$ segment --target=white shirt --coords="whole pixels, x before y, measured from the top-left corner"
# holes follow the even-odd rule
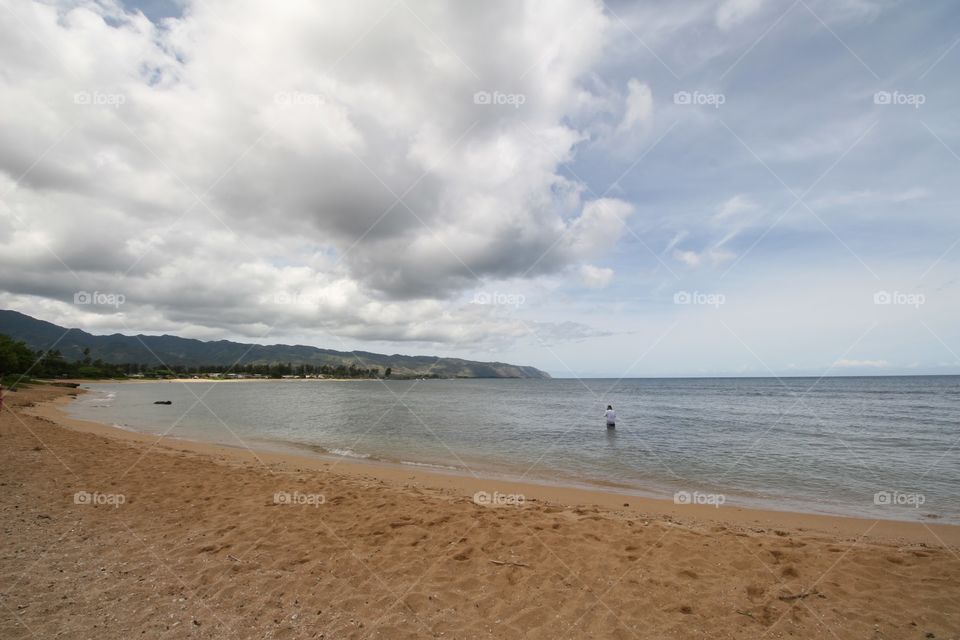
[[[616,420],[616,415],[615,410],[609,409],[605,411],[605,416],[607,424],[615,424]]]

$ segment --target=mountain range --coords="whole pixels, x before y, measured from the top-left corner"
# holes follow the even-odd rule
[[[67,360],[74,361],[84,358],[84,350],[89,349],[89,357],[113,364],[142,364],[154,367],[189,366],[229,366],[237,364],[268,364],[281,363],[322,365],[390,368],[396,376],[425,376],[481,378],[550,378],[549,374],[533,367],[497,362],[483,362],[454,358],[427,356],[389,355],[363,351],[346,352],[303,345],[261,345],[235,342],[226,340],[204,341],[168,335],[94,335],[80,329],[63,327],[11,310],[0,310],[0,332],[39,351],[57,349]]]

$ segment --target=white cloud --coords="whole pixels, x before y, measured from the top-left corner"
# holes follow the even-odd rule
[[[861,368],[886,368],[891,365],[885,360],[867,360],[845,359],[840,359],[835,361],[833,367],[852,368],[856,367]]]
[[[585,258],[595,257],[610,252],[626,228],[626,219],[632,214],[633,208],[630,204],[620,200],[608,198],[602,198],[587,202],[582,213],[570,227],[568,246],[571,254]]]
[[[715,221],[722,221],[732,217],[736,217],[755,212],[760,209],[759,205],[748,196],[741,194],[737,194],[724,202],[720,205],[714,218]]]
[[[881,191],[869,189],[831,192],[815,199],[812,203],[818,207],[856,206],[880,203],[902,203],[929,197],[931,193],[928,189],[917,187],[897,191]]]
[[[763,0],[725,0],[717,9],[715,18],[718,28],[724,31],[728,30],[744,22],[759,11],[763,4]]]
[[[628,94],[626,100],[626,110],[623,118],[618,127],[618,131],[623,132],[632,130],[637,127],[648,126],[653,116],[653,98],[651,89],[648,85],[636,79],[630,79],[628,83]]]
[[[680,230],[675,234],[667,244],[662,253],[668,253],[676,247],[680,242],[686,238],[690,234],[685,230]]]
[[[758,152],[766,162],[801,162],[824,156],[840,157],[845,152],[849,153],[856,145],[865,145],[872,136],[878,135],[875,118],[861,114],[844,118],[837,118],[824,122],[815,122],[803,127],[788,137],[784,136],[764,150]]]
[[[672,253],[673,257],[687,266],[693,268],[700,266],[702,260],[699,253],[692,251],[675,249]]]
[[[292,0],[278,7],[237,0],[216,6],[189,3],[182,17],[157,25],[110,2],[55,7],[19,0],[7,8],[15,17],[0,27],[6,69],[0,87],[7,124],[0,132],[0,187],[10,192],[0,216],[0,287],[15,295],[69,300],[75,290],[125,290],[129,302],[125,312],[146,324],[201,328],[215,325],[245,335],[272,328],[307,328],[369,339],[457,341],[523,333],[517,322],[449,306],[452,297],[482,280],[578,273],[580,264],[615,247],[632,207],[614,198],[586,200],[583,185],[560,172],[586,134],[569,123],[589,91],[581,80],[599,59],[611,23],[598,4],[552,2],[548,12],[517,4],[457,8],[364,0],[342,6]],[[636,125],[650,115],[650,88],[631,81],[627,118]],[[316,304],[288,306],[265,303],[281,292],[296,292]],[[476,92],[524,97],[522,103],[477,103]],[[524,24],[524,37],[515,37],[514,24]]]
[[[672,254],[675,259],[692,269],[695,269],[708,264],[714,267],[718,267],[730,262],[736,258],[736,254],[730,251],[722,249],[718,246],[715,246],[700,252],[689,250],[683,250],[675,249]]]
[[[614,269],[597,267],[589,264],[581,265],[580,272],[581,280],[586,287],[593,289],[602,289],[607,287],[611,281],[614,275]]]
[[[692,270],[705,266],[717,268],[727,265],[737,258],[737,253],[725,246],[747,230],[757,228],[764,219],[766,211],[752,196],[745,194],[736,194],[718,204],[713,213],[704,216],[697,230],[699,237],[691,237],[691,233],[684,229],[676,232],[662,253],[668,253],[676,260]],[[679,244],[695,242],[702,248],[698,249],[683,248]]]

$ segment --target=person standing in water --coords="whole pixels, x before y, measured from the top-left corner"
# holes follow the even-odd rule
[[[616,424],[616,414],[611,405],[608,406],[604,414],[606,420],[606,424],[608,428],[615,428]]]

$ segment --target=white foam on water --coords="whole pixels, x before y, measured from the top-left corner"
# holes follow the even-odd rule
[[[337,448],[333,449],[329,449],[329,453],[340,456],[345,457],[362,459],[366,459],[370,458],[370,454],[365,454],[357,453],[351,450],[347,449],[342,449]]]
[[[439,469],[454,470],[459,470],[459,468],[454,466],[435,464],[426,463],[409,461],[405,461],[401,460],[400,464],[404,465],[422,467]]]
[[[112,407],[117,394],[114,392],[106,392],[94,391],[90,397],[81,398],[80,402],[89,407],[102,408]]]

